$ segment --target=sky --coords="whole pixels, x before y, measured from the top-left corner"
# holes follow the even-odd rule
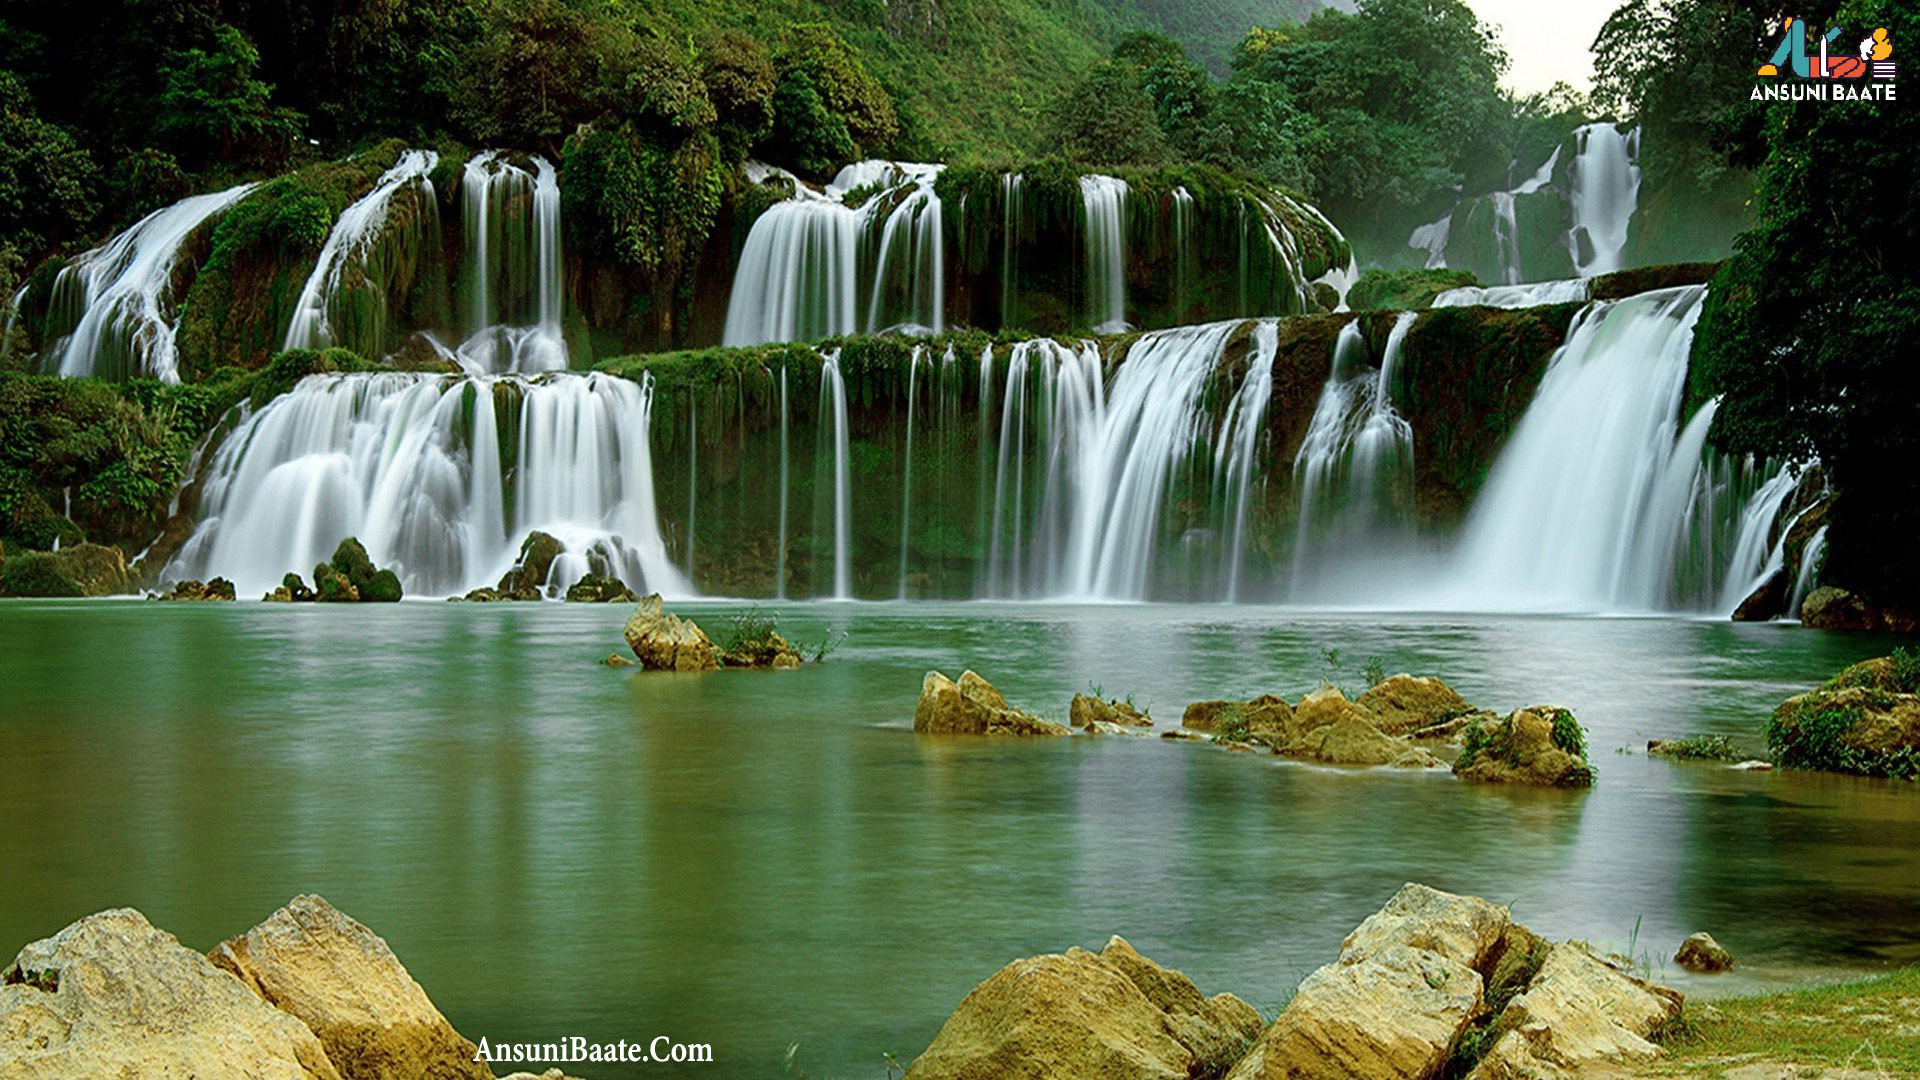
[[[1495,25],[1512,62],[1503,83],[1520,94],[1542,91],[1563,80],[1583,91],[1591,90],[1592,73],[1591,43],[1609,14],[1618,6],[1619,0],[1465,0],[1484,23]]]

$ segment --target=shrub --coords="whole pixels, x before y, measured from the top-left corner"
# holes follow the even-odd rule
[[[1851,741],[1852,732],[1867,718],[1860,699],[1842,701],[1817,693],[1783,704],[1770,719],[1765,731],[1769,752],[1780,767],[1850,773],[1860,775],[1910,779],[1920,774],[1920,748],[1908,746],[1886,751],[1864,748]]]
[[[1555,746],[1576,757],[1585,758],[1587,754],[1585,731],[1569,710],[1561,709],[1556,711],[1552,721],[1552,741]]]
[[[18,597],[78,597],[84,594],[80,586],[61,572],[60,559],[51,553],[29,551],[9,557],[4,563],[0,563],[0,593]]]

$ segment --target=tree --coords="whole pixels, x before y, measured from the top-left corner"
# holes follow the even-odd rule
[[[866,69],[858,54],[824,22],[795,25],[783,33],[772,58],[779,82],[772,99],[774,119],[771,133],[764,145],[767,158],[815,176],[827,176],[840,165],[881,151],[899,135],[899,120],[890,94]]]
[[[716,130],[729,157],[740,159],[771,130],[774,116],[773,99],[778,81],[771,58],[757,40],[736,31],[727,31],[711,37],[701,50],[703,77],[716,112]]]
[[[1762,133],[1765,156],[1758,173],[1757,224],[1736,241],[1736,253],[1714,278],[1696,334],[1692,377],[1698,392],[1722,397],[1710,435],[1722,451],[1822,463],[1838,495],[1829,524],[1825,580],[1871,594],[1883,603],[1920,607],[1920,562],[1914,558],[1913,539],[1920,530],[1920,310],[1920,211],[1911,194],[1920,158],[1920,114],[1907,101],[1779,103],[1768,111]],[[1858,0],[1844,5],[1830,25],[1890,29],[1893,41],[1920,41],[1920,11],[1892,0]]]
[[[298,114],[271,104],[273,86],[256,78],[261,57],[248,37],[233,26],[223,24],[215,29],[209,47],[184,50],[163,66],[164,88],[159,99],[160,115],[155,134],[179,156],[202,167],[214,163],[242,163],[273,168],[285,164],[300,129]]]
[[[1150,97],[1138,70],[1124,63],[1110,60],[1096,63],[1086,76],[1054,100],[1047,112],[1044,130],[1048,150],[1070,160],[1096,165],[1157,165],[1169,161],[1172,155],[1157,117],[1154,100]]]
[[[12,249],[5,262],[18,266],[21,260],[36,259],[63,241],[82,236],[99,209],[99,175],[90,154],[80,147],[69,132],[40,118],[24,83],[12,73],[0,69],[0,247]]]

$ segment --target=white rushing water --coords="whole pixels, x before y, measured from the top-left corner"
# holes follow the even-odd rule
[[[1588,301],[1591,293],[1591,283],[1587,278],[1526,284],[1480,287],[1461,287],[1440,292],[1432,302],[1431,307],[1487,306],[1502,308],[1520,308],[1550,304]]]
[[[1569,173],[1572,227],[1567,240],[1577,273],[1583,277],[1607,273],[1620,269],[1631,217],[1636,210],[1641,171],[1639,165],[1639,128],[1624,134],[1613,123],[1598,123],[1579,128],[1575,134],[1577,152]]]
[[[175,338],[179,297],[174,295],[174,278],[186,241],[205,224],[228,209],[256,185],[248,183],[219,192],[194,196],[152,213],[105,244],[81,254],[57,274],[52,293],[52,307],[74,319],[71,334],[48,350],[47,368],[64,377],[152,377],[171,384],[179,381]]]
[[[870,161],[848,166],[821,192],[787,174],[781,173],[793,186],[794,196],[770,207],[752,224],[734,279],[722,340],[729,346],[807,340],[894,328],[937,333],[944,328],[945,293],[942,207],[934,186],[942,165]],[[753,175],[774,175],[777,171],[761,167]]]
[[[1737,520],[1746,502],[1729,469],[1711,469],[1704,444],[1715,406],[1710,403],[1681,425],[1688,356],[1705,289],[1698,286],[1653,292],[1615,303],[1596,303],[1583,311],[1550,364],[1535,398],[1501,452],[1465,526],[1449,581],[1448,605],[1486,610],[1559,610],[1602,611],[1707,608],[1719,602],[1725,580],[1756,576],[1760,559],[1749,545],[1750,566],[1717,568],[1721,523]],[[1696,590],[1677,583],[1696,554],[1706,561]]]
[[[532,171],[515,164],[500,151],[477,154],[463,169],[461,195],[465,249],[461,275],[467,287],[466,340],[450,347],[431,335],[426,338],[440,354],[470,374],[534,373],[565,370],[569,359],[563,331],[564,274],[558,178],[554,167],[543,157],[531,158]]]
[[[833,547],[832,599],[852,600],[852,494],[850,452],[851,439],[846,383],[840,369],[838,349],[822,358],[820,415],[830,419],[832,428],[822,425],[821,434],[823,440],[831,438],[830,453],[819,455],[819,459],[831,470],[831,481],[817,489],[830,494]]]
[[[533,529],[551,533],[568,549],[547,584],[557,594],[590,568],[618,576],[637,591],[689,596],[693,586],[667,556],[657,514],[649,439],[653,386],[600,375],[558,375],[535,379],[380,373],[312,376],[246,418],[212,456],[204,471],[196,531],[163,576],[167,578],[226,576],[244,596],[269,592],[289,570],[306,577],[347,535],[359,538],[377,565],[393,567],[409,594],[435,597],[492,585],[515,563],[520,542]]]
[[[1129,328],[1126,318],[1126,208],[1129,190],[1125,181],[1106,175],[1088,175],[1079,178],[1085,217],[1084,245],[1086,265],[1087,321],[1096,333],[1119,333]]]
[[[376,240],[389,223],[389,209],[395,197],[404,190],[416,189],[422,194],[422,207],[430,210],[435,204],[429,174],[439,162],[436,152],[410,149],[378,180],[371,191],[347,207],[335,223],[302,290],[282,345],[283,349],[314,348],[343,344],[341,330],[333,325],[334,307],[346,288],[365,288],[376,322],[366,337],[377,347],[384,334],[384,282],[359,280],[369,276],[368,258]]]

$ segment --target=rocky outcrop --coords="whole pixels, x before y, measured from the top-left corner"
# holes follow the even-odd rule
[[[1131,702],[1102,700],[1098,697],[1077,693],[1070,703],[1069,714],[1071,727],[1078,729],[1093,729],[1096,725],[1135,726],[1151,726],[1154,721],[1146,714],[1136,709]]]
[[[356,538],[348,537],[340,543],[329,562],[316,565],[313,572],[315,596],[320,602],[396,602],[403,598],[403,590],[397,576],[391,569],[376,568],[364,547]],[[283,588],[290,588],[290,584],[283,581]]]
[[[1179,1079],[1219,1074],[1257,1034],[1261,1020],[1254,1009],[1228,993],[1204,998],[1189,978],[1144,958],[1117,935],[1097,954],[1078,948],[1014,961],[972,989],[926,1050],[907,1070],[909,1080],[968,1080],[1070,1077]]]
[[[496,590],[504,598],[523,601],[541,600],[550,576],[553,563],[565,550],[564,544],[552,535],[534,530],[523,541],[516,564],[500,579]]]
[[[17,551],[0,564],[0,595],[43,598],[92,597],[126,594],[133,591],[132,579],[123,554],[118,548],[87,543],[75,543],[53,551]]]
[[[476,1045],[461,1036],[438,1011],[382,938],[317,896],[302,895],[244,934],[222,943],[209,955],[212,962],[317,1036],[332,1064],[345,1076],[390,1080],[493,1079],[490,1070],[475,1059]]]
[[[1847,668],[1817,689],[1789,699],[1776,708],[1764,733],[1772,756],[1782,767],[1911,779],[1920,777],[1920,651],[1899,650],[1892,656],[1865,661]]]
[[[1587,759],[1584,732],[1570,711],[1554,706],[1536,706],[1516,710],[1504,718],[1483,718],[1469,724],[1463,734],[1462,749],[1452,769],[1462,780],[1481,783],[1517,783],[1541,786],[1582,787],[1593,783],[1593,771]]]
[[[634,602],[638,599],[628,586],[616,577],[605,577],[590,573],[569,587],[565,596],[567,602],[590,603]]]
[[[263,596],[263,602],[297,603],[314,601],[318,598],[297,573],[289,573],[284,575],[282,583],[271,592]]]
[[[802,666],[803,658],[799,650],[769,624],[750,636],[736,639],[719,655],[719,662],[724,667],[747,668],[765,667],[780,670],[797,669]]]
[[[968,670],[955,682],[936,670],[926,673],[914,716],[914,731],[924,734],[1043,736],[1069,735],[1068,728],[1030,713],[1010,707],[1003,696],[981,676]]]
[[[233,602],[236,598],[235,588],[232,582],[218,577],[204,583],[191,579],[177,582],[170,591],[150,595],[151,599],[166,601],[205,602]]]
[[[1268,694],[1244,702],[1210,701],[1189,704],[1183,715],[1183,726],[1190,729],[1221,735],[1232,741],[1256,740],[1266,745],[1275,745],[1291,739],[1294,709],[1285,699]]]
[[[1301,1077],[1470,1075],[1488,1080],[1558,1075],[1560,1070],[1650,1060],[1660,1052],[1648,1038],[1679,1017],[1681,996],[1635,978],[1582,943],[1551,944],[1511,920],[1506,908],[1410,883],[1343,941],[1339,959],[1307,977],[1284,1012],[1231,1072],[1229,1080],[1270,1080]]]
[[[655,592],[642,599],[623,627],[623,636],[642,667],[649,670],[698,671],[715,670],[719,665],[715,650],[707,635],[693,622],[665,612],[662,597]]]
[[[11,1077],[254,1077],[263,1080],[339,1080],[341,1074],[318,1038],[297,1019],[277,1009],[132,909],[115,909],[83,918],[51,937],[26,946],[0,976],[0,1075]]]
[[[1474,711],[1473,707],[1444,682],[1437,678],[1398,674],[1389,677],[1363,693],[1355,702],[1371,713],[1378,728],[1387,735],[1403,735],[1430,728]]]
[[[1673,959],[1681,967],[1700,973],[1716,973],[1730,970],[1733,965],[1732,955],[1707,932],[1697,932],[1684,940]]]
[[[1895,633],[1913,633],[1920,629],[1920,620],[1913,612],[1881,607],[1850,591],[1836,587],[1824,586],[1812,590],[1802,601],[1800,614],[1802,625],[1812,628],[1839,630],[1877,630]]]

